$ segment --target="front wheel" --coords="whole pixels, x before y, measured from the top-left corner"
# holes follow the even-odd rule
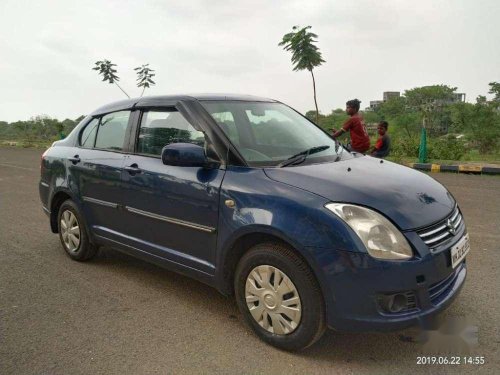
[[[324,301],[318,284],[312,272],[306,263],[291,249],[281,244],[274,243],[258,244],[251,249],[243,256],[238,265],[235,277],[235,293],[238,306],[246,321],[258,336],[269,344],[285,350],[296,350],[303,349],[311,345],[321,337],[326,328]]]

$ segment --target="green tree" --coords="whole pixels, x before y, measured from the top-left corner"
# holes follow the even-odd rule
[[[489,82],[490,89],[488,93],[494,95],[493,101],[500,102],[500,83],[496,82],[491,82],[490,84]]]
[[[460,103],[455,103],[450,106],[452,125],[452,129],[457,132],[466,132],[470,123],[474,120],[474,104],[470,103],[462,102],[458,102]]]
[[[478,143],[480,153],[497,152],[498,154],[500,142],[500,115],[496,107],[490,104],[484,104],[480,102],[474,106],[473,115],[475,119],[469,124],[474,138]]]
[[[34,122],[31,120],[27,121],[17,121],[13,123],[11,123],[12,128],[14,131],[17,137],[19,137],[19,136],[25,140],[29,143],[31,143],[35,137],[34,126]]]
[[[406,113],[410,110],[407,105],[407,101],[405,97],[391,97],[386,101],[381,104],[375,111],[377,113],[384,119],[388,119],[397,117]]]
[[[318,114],[317,115],[316,110],[310,110],[306,112],[305,117],[306,117],[312,121],[314,121],[314,120]],[[324,117],[324,115],[320,114],[319,113],[319,117]]]
[[[28,127],[32,130],[27,135],[27,140],[49,140],[57,136],[62,132],[63,128],[62,123],[57,120],[46,115],[32,116],[28,122]]]
[[[478,95],[476,99],[476,102],[481,104],[485,104],[485,105],[487,104],[487,100],[486,96],[482,95]]]
[[[9,123],[4,121],[0,121],[0,138],[6,139],[10,139],[12,137],[13,133],[12,128]]]
[[[110,60],[104,59],[104,60],[95,62],[95,67],[91,69],[98,71],[98,74],[103,77],[102,81],[107,81],[111,84],[115,84],[129,99],[130,97],[121,87],[118,83],[119,79],[120,80],[116,73],[118,71],[114,68],[117,64],[113,64]]]
[[[471,141],[471,146],[477,145],[481,153],[498,152],[500,144],[500,114],[495,103],[488,103],[486,97],[479,95],[475,104],[467,103],[457,103],[451,106],[451,116],[453,124],[453,128],[458,131],[468,134]]]
[[[316,95],[316,87],[313,69],[321,65],[325,62],[319,49],[315,44],[317,41],[317,35],[309,31],[312,26],[308,26],[301,28],[295,25],[292,29],[293,31],[284,35],[281,42],[278,45],[283,47],[283,49],[292,53],[291,61],[294,66],[293,71],[307,70],[311,73],[313,84],[313,92],[316,111],[316,122],[319,122],[319,114]]]
[[[450,87],[446,85],[431,85],[411,89],[404,92],[404,97],[406,98],[407,104],[411,107],[419,108],[420,106],[425,105],[429,103],[435,103],[444,104],[448,103],[453,100],[454,94],[457,89],[456,87]]]
[[[143,87],[142,94],[141,92],[141,97],[143,96],[145,89],[151,87],[149,86],[155,85],[155,83],[152,78],[155,76],[154,70],[153,70],[149,68],[149,64],[145,64],[140,67],[138,67],[134,69],[137,73],[137,84],[138,88]]]
[[[419,87],[404,91],[407,108],[411,111],[417,111],[421,113],[426,128],[432,133],[446,133],[451,123],[450,114],[447,107],[455,100],[456,87],[450,87],[446,85],[431,85],[429,86]]]
[[[381,117],[379,114],[379,113],[372,111],[365,111],[361,113],[366,124],[370,124],[377,123],[380,121],[381,121]]]
[[[66,119],[61,122],[63,130],[62,129],[62,133],[66,136],[71,132],[78,123],[77,121],[70,119]]]

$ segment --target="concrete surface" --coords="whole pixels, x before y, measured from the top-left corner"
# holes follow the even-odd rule
[[[107,249],[101,252],[97,259],[87,263],[73,262],[65,255],[57,236],[50,232],[47,218],[42,211],[38,196],[40,150],[0,148],[0,374],[141,374],[192,373],[322,373],[329,374],[500,373],[499,348],[500,304],[499,300],[500,178],[495,176],[436,174],[432,176],[447,186],[457,199],[465,216],[471,238],[472,250],[468,257],[469,274],[465,287],[456,302],[445,312],[445,317],[467,317],[478,327],[479,345],[471,349],[470,355],[485,356],[486,364],[481,366],[467,364],[443,366],[416,364],[417,355],[436,355],[415,342],[417,329],[385,334],[375,333],[356,334],[329,332],[314,346],[300,353],[282,352],[264,344],[246,328],[233,300],[200,283]],[[466,355],[463,351],[451,351],[442,355]]]

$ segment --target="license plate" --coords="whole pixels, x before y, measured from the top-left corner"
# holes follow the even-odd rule
[[[469,237],[467,233],[457,244],[452,247],[451,252],[451,260],[452,268],[455,268],[465,257],[469,251],[470,249]]]

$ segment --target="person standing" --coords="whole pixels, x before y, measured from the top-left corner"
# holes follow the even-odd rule
[[[378,131],[379,137],[375,145],[371,151],[371,156],[379,158],[383,158],[389,155],[390,149],[390,143],[391,143],[389,135],[387,133],[388,127],[388,123],[385,121],[381,121],[378,125],[377,129]]]
[[[357,99],[346,101],[346,111],[350,118],[343,124],[342,128],[337,131],[332,128],[332,137],[335,139],[340,136],[345,132],[350,132],[351,145],[347,147],[349,151],[353,151],[361,153],[364,153],[370,149],[370,141],[363,118],[358,114],[361,102]]]

